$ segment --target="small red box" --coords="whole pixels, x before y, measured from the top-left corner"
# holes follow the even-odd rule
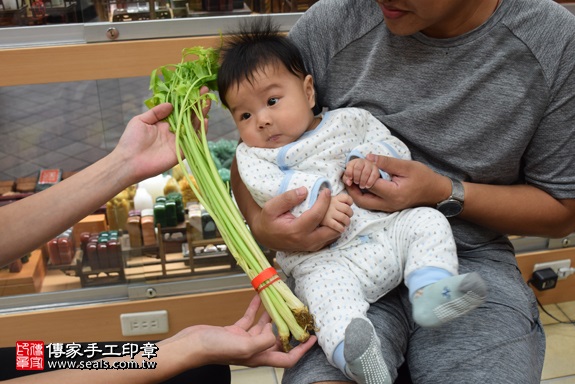
[[[60,169],[45,169],[40,171],[36,185],[36,192],[42,191],[42,190],[46,189],[51,186],[54,185],[62,180],[62,175],[63,171]]]
[[[16,341],[16,370],[44,370],[44,341]]]

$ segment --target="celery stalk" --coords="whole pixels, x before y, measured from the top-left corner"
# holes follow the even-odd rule
[[[231,197],[228,188],[221,179],[210,154],[201,105],[210,99],[216,101],[215,95],[208,93],[200,96],[200,88],[205,85],[212,90],[216,90],[216,79],[218,67],[218,51],[211,48],[194,47],[182,50],[182,59],[179,64],[163,66],[153,71],[150,78],[150,88],[154,94],[145,103],[150,108],[164,102],[171,102],[174,108],[172,113],[167,119],[176,137],[176,146],[178,161],[190,186],[204,208],[209,212],[229,249],[238,264],[251,280],[271,266],[246,225],[240,212]],[[284,350],[289,350],[290,346],[289,342],[292,337],[301,342],[309,338],[308,331],[314,329],[313,318],[307,309],[280,278],[275,282],[259,292],[264,306],[276,325]],[[197,189],[183,165],[184,156],[198,185]],[[201,123],[200,129],[196,132],[191,122],[193,116],[197,116]],[[271,278],[261,284],[267,284]]]

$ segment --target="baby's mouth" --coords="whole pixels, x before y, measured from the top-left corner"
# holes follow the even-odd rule
[[[274,134],[276,135],[271,135],[268,137],[268,141],[275,141],[279,140],[280,135],[278,134]]]

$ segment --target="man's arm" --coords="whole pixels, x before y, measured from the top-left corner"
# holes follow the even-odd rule
[[[465,202],[463,212],[458,217],[503,233],[528,236],[563,237],[575,231],[575,199],[558,200],[536,187],[524,184],[520,185],[502,186],[488,185],[464,182]],[[357,187],[353,185],[347,189],[355,203],[362,207],[390,212],[417,206],[434,206],[439,202],[449,197],[451,193],[451,183],[448,177],[436,173],[420,162],[402,160],[381,156],[371,156],[381,169],[394,176],[391,181],[379,179],[370,190],[371,194],[362,194]]]
[[[575,199],[558,200],[545,192],[533,186],[527,185],[498,186],[469,183],[464,183],[465,193],[465,202],[464,209],[460,217],[467,220],[503,233],[528,236],[539,236],[555,238],[564,237],[575,231]]]

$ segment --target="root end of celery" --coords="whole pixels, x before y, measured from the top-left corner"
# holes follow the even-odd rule
[[[308,311],[307,306],[302,309],[298,309],[293,311],[294,316],[298,324],[306,331],[317,331],[313,315]]]
[[[282,344],[283,351],[287,353],[288,352],[292,349],[292,347],[289,341],[289,337],[280,337],[280,340]]]
[[[308,339],[309,341],[310,335],[307,331],[306,333],[301,336],[303,337],[300,337],[300,339],[297,340],[301,343],[305,343]]]

